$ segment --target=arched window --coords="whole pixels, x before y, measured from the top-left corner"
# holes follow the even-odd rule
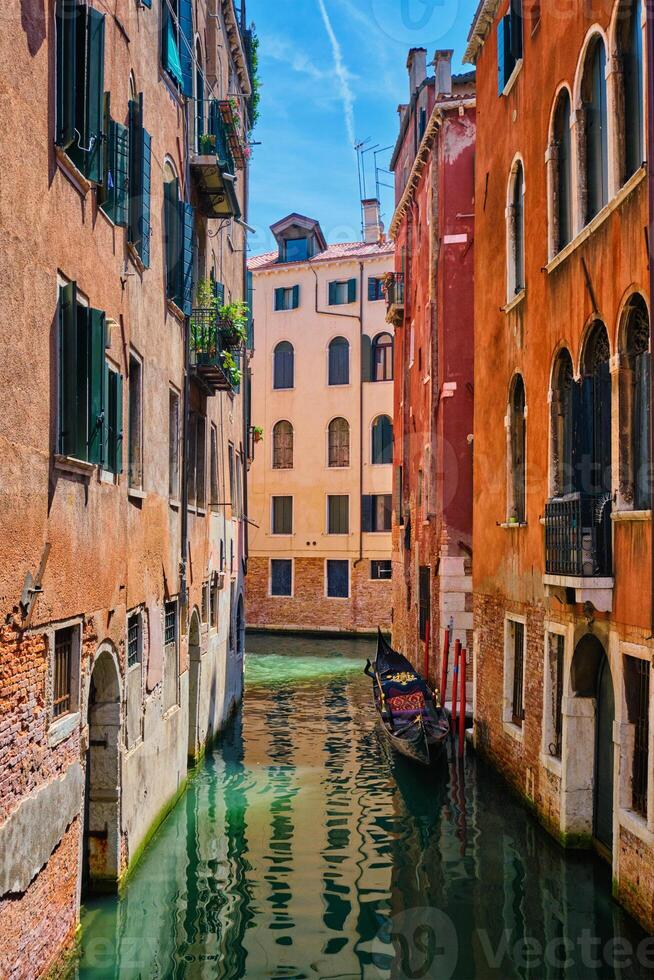
[[[624,127],[624,152],[622,172],[623,182],[629,179],[643,163],[645,157],[644,144],[643,48],[642,17],[642,0],[626,0],[618,13],[618,28],[617,33],[618,53],[621,64],[624,90],[624,111],[621,115]]]
[[[274,389],[290,389],[294,387],[294,351],[292,343],[285,341],[278,343],[274,350],[273,383]]]
[[[164,164],[164,227],[167,285],[167,296],[176,300],[180,299],[180,262],[182,247],[179,214],[179,182],[175,169],[170,161],[166,160]]]
[[[391,464],[393,453],[393,432],[391,419],[385,415],[380,415],[374,421],[372,425],[372,464]]]
[[[554,223],[553,234],[554,243],[553,254],[557,253],[571,241],[573,225],[572,216],[572,175],[571,132],[570,128],[571,114],[570,96],[567,89],[562,89],[555,110],[553,125],[553,140],[551,148],[553,171],[552,192],[554,197],[553,218]]]
[[[574,377],[571,357],[567,349],[562,349],[557,356],[552,377],[551,418],[551,447],[552,469],[551,491],[552,497],[561,497],[574,491],[573,470],[573,421],[572,406]]]
[[[509,488],[508,515],[509,521],[521,524],[526,522],[526,494],[525,490],[526,472],[526,429],[525,410],[526,404],[524,383],[521,376],[517,375],[514,379],[511,390],[509,410]]]
[[[581,183],[585,188],[585,223],[589,222],[608,202],[608,132],[606,71],[606,53],[603,39],[598,36],[591,41],[586,56],[581,94],[585,132],[582,154],[585,158]]]
[[[288,420],[282,420],[277,422],[273,428],[273,468],[278,469],[289,469],[293,468],[294,437],[293,426]]]
[[[508,294],[507,298],[509,302],[525,288],[524,217],[524,174],[522,164],[518,159],[513,167],[509,184],[509,199],[507,211],[507,237],[508,267],[507,276]]]
[[[204,79],[202,53],[199,38],[196,42],[195,87],[195,147],[198,154],[202,153],[201,137],[204,133]]]
[[[373,371],[372,375],[373,381],[388,381],[393,380],[393,339],[390,333],[380,333],[373,341],[372,348],[372,365]]]
[[[578,397],[578,404],[574,406],[576,491],[610,501],[612,496],[611,449],[612,415],[611,411],[612,391],[610,368],[610,347],[606,328],[601,321],[595,321],[588,334],[582,357],[582,379]]]
[[[329,385],[344,385],[349,383],[349,343],[344,337],[338,337],[333,339],[329,345],[329,362],[328,371],[329,379],[328,381]]]
[[[328,429],[328,465],[331,467],[347,467],[350,463],[350,432],[349,425],[346,419],[341,417],[337,417],[330,422]]]
[[[649,477],[650,444],[650,330],[647,306],[639,294],[631,299],[626,312],[621,344],[620,371],[620,491],[623,502],[637,510],[650,509],[651,497]]]

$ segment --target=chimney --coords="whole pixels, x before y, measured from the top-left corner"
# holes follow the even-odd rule
[[[434,56],[436,97],[441,96],[450,96],[452,93],[452,82],[451,61],[453,54],[453,50],[449,49],[442,49],[436,51]]]
[[[383,226],[380,219],[380,203],[378,199],[366,199],[362,201],[364,242],[367,244],[375,244],[379,242],[383,233]]]
[[[411,100],[418,87],[422,84],[426,77],[427,72],[426,67],[426,60],[427,52],[425,48],[411,48],[408,55],[407,62],[407,67],[409,75],[409,96]]]

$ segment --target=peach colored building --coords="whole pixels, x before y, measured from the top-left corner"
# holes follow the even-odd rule
[[[249,625],[277,629],[367,632],[390,625],[391,581],[392,404],[393,328],[386,323],[383,275],[393,269],[393,245],[382,238],[377,201],[364,202],[366,241],[327,246],[318,221],[294,213],[272,226],[279,250],[250,260],[257,341],[252,363],[252,422],[262,435],[250,473],[250,554],[247,601]]]
[[[75,938],[83,893],[114,888],[185,785],[188,765],[225,720],[242,690],[243,600],[246,539],[243,519],[247,441],[247,354],[239,343],[230,348],[244,372],[241,381],[216,355],[228,347],[222,318],[193,308],[246,298],[245,233],[249,117],[252,106],[251,34],[245,27],[243,4],[220,0],[208,10],[187,0],[100,3],[52,2],[11,6],[0,39],[5,77],[0,167],[4,323],[0,345],[3,561],[0,570],[0,975],[17,980],[45,974]]]

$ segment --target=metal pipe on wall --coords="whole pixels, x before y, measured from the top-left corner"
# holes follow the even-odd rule
[[[654,296],[654,262],[652,254],[652,246],[654,242],[654,35],[654,0],[646,0],[646,37],[647,105],[647,133],[646,137],[648,184],[648,253],[650,318],[650,351],[652,350],[651,335],[651,318],[652,300]],[[651,498],[650,509],[654,518],[654,480],[652,470],[654,459],[654,372],[650,362],[650,454],[649,473]],[[654,636],[654,521],[650,520],[651,614],[651,632]]]

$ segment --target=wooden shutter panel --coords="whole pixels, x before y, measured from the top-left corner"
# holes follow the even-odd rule
[[[283,310],[284,306],[284,288],[280,287],[275,289],[275,311]]]
[[[372,532],[372,511],[373,499],[371,495],[363,495],[362,499],[361,520],[362,532]]]
[[[299,306],[299,295],[300,289],[299,285],[294,285],[292,291],[292,309],[297,309]]]
[[[371,338],[367,335],[363,334],[361,338],[361,381],[366,382],[371,381],[373,377],[372,366],[372,343]]]
[[[128,129],[113,120],[109,120],[108,127],[108,138],[106,142],[106,161],[104,172],[103,196],[104,200],[102,207],[105,212],[115,224],[123,227],[127,226],[128,210],[128,172],[129,138]]]
[[[179,0],[179,24],[180,34],[179,55],[181,67],[181,86],[183,94],[189,97],[193,97],[193,56],[194,44],[191,0]]]
[[[89,148],[88,164],[86,174],[89,179],[99,183],[103,181],[103,128],[105,23],[105,16],[89,5],[88,9],[88,35],[87,80],[87,140],[86,144]]]
[[[87,348],[88,352],[88,389],[87,458],[90,463],[105,464],[104,449],[104,429],[106,418],[106,402],[104,381],[105,363],[105,313],[96,309],[88,309],[87,314],[88,340]]]
[[[56,143],[66,149],[73,143],[75,136],[75,93],[76,71],[76,21],[79,14],[75,0],[58,0],[56,10],[56,70],[57,92]]]
[[[177,283],[180,245],[179,232],[178,181],[176,177],[175,179],[164,184],[164,218],[166,257],[167,297],[174,299],[177,293]]]
[[[117,371],[107,370],[108,386],[107,400],[108,404],[108,423],[107,427],[108,433],[107,443],[108,447],[108,453],[107,468],[117,474],[122,472],[123,418],[123,378]]]
[[[355,302],[357,297],[357,282],[356,278],[353,278],[348,281],[348,303]]]
[[[377,296],[377,280],[372,277],[368,277],[368,300],[372,301],[376,300]]]
[[[145,268],[149,268],[150,262],[151,213],[151,136],[146,130],[142,128],[141,185],[141,204],[139,226],[139,238],[137,242],[137,249]]]
[[[336,293],[337,283],[335,282],[329,282],[329,296],[328,301],[329,305],[336,305],[337,301],[336,297]]]
[[[136,100],[130,100],[128,104],[130,137],[129,142],[130,155],[129,162],[129,208],[128,241],[134,245],[138,242],[139,234],[141,193],[140,180],[142,172],[141,156],[143,147],[141,134],[142,126],[142,105],[143,97],[141,92]]]
[[[507,55],[509,50],[510,38],[509,36],[510,32],[509,22],[505,16],[498,22],[497,29],[497,58],[498,80],[498,94],[502,95],[508,79],[507,64]]]
[[[180,202],[180,222],[182,229],[181,277],[179,299],[179,306],[186,315],[190,315],[192,308],[193,274],[193,245],[194,223],[194,208],[186,202]]]
[[[78,425],[77,407],[78,403],[78,368],[77,364],[78,350],[78,326],[76,288],[76,282],[71,282],[60,288],[59,296],[60,346],[59,381],[60,397],[59,451],[64,455],[73,456],[78,455],[78,441],[77,437]]]
[[[152,5],[152,0],[141,0],[142,5],[147,8],[150,9]]]
[[[214,281],[213,286],[213,294],[216,299],[219,306],[221,307],[225,305],[225,288],[223,283]]]

